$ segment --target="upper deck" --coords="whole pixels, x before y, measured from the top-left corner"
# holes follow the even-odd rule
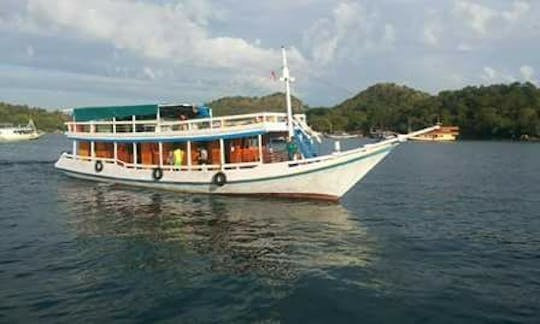
[[[130,142],[135,141],[140,142],[159,141],[163,142],[172,141],[188,141],[192,140],[203,141],[209,141],[221,138],[232,138],[252,136],[273,132],[287,132],[287,113],[258,113],[220,117],[196,118],[185,120],[170,120],[157,116],[153,119],[138,119],[134,116],[129,120],[116,120],[115,116],[108,120],[73,121],[66,123],[67,129],[66,134],[70,139],[117,142]],[[305,124],[305,114],[296,114],[293,118],[296,123]]]

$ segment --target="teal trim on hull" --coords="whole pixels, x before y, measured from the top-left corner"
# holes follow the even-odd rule
[[[343,166],[361,160],[380,154],[393,150],[391,146],[389,148],[382,150],[357,158],[351,160],[328,166],[312,170],[305,171],[293,174],[284,175],[265,178],[262,178],[238,181],[238,182],[245,183],[276,180],[290,177],[303,175],[311,173],[323,171]]]

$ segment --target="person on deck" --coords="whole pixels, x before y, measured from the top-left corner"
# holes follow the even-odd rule
[[[188,118],[187,117],[185,114],[180,114],[179,119],[180,122],[183,122],[187,121]],[[188,129],[188,125],[186,124],[181,124],[180,126],[180,130],[186,130]]]
[[[296,144],[294,140],[294,136],[288,138],[286,146],[288,157],[289,160],[293,160],[296,158],[297,150],[298,149]]]
[[[199,165],[206,165],[208,162],[208,152],[206,148],[204,147],[200,147],[199,150],[199,157],[198,161]]]
[[[173,151],[169,151],[166,162],[167,162],[168,165],[174,165],[174,158]]]
[[[209,107],[205,106],[206,105],[202,105],[198,107],[197,106],[193,106],[193,113],[195,113],[197,118],[209,118],[210,116],[210,114]]]
[[[173,151],[173,155],[174,165],[177,166],[181,166],[183,163],[184,155],[184,151],[179,147],[178,147]]]

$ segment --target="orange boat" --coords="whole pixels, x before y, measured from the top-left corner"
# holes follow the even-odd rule
[[[411,137],[408,139],[415,141],[441,142],[451,141],[455,141],[459,135],[459,126],[440,126],[440,128],[428,133],[422,134],[417,136]]]

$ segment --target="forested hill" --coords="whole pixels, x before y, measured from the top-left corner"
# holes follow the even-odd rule
[[[209,102],[208,106],[212,108],[213,114],[214,116],[218,116],[238,114],[245,114],[265,111],[270,112],[286,112],[285,103],[285,95],[282,93],[275,93],[270,95],[261,97],[242,97],[238,96],[234,97],[226,97]],[[294,113],[300,113],[304,112],[303,103],[298,99],[293,96],[291,100]]]
[[[373,129],[379,129],[399,131],[407,130],[409,121],[412,127],[431,123],[431,120],[419,120],[421,115],[418,111],[424,111],[431,103],[431,95],[407,87],[393,84],[377,84],[361,92],[355,96],[330,109],[322,108],[316,108],[308,111],[309,121],[316,129],[324,131],[350,131],[367,133]]]
[[[39,108],[34,108],[23,105],[16,105],[0,102],[0,123],[10,123],[15,125],[24,124],[24,125],[28,123],[29,119],[33,120],[37,128],[41,130],[51,132],[57,130],[64,130],[64,123],[69,117],[60,111],[49,111]]]
[[[337,131],[341,130],[367,133],[371,130],[380,129],[406,132],[409,127],[413,129],[434,124],[438,120],[447,125],[456,125],[460,127],[462,138],[488,139],[505,139],[518,138],[525,134],[531,138],[540,138],[540,90],[530,83],[514,83],[508,84],[475,87],[471,86],[460,90],[441,92],[435,96],[403,86],[392,84],[377,84],[361,92],[357,95],[330,109],[324,108],[311,109],[307,111],[309,122],[317,129],[323,131]]]
[[[311,125],[318,130],[334,132],[338,131],[359,132],[366,134],[373,130],[387,130],[406,132],[409,128],[416,129],[434,124],[439,121],[446,125],[458,125],[461,129],[461,137],[472,139],[506,139],[519,138],[526,134],[529,138],[540,139],[540,89],[531,83],[517,83],[475,87],[476,85],[453,91],[443,91],[434,96],[408,87],[389,83],[375,85],[331,108],[309,108],[296,98],[291,98],[294,112],[305,112]],[[214,116],[218,116],[266,111],[285,112],[285,100],[283,92],[261,97],[229,97],[218,99],[208,103],[213,110]],[[0,103],[0,123],[26,124],[31,117],[39,129],[51,131],[64,129],[63,123],[68,117],[61,112],[4,103]]]

